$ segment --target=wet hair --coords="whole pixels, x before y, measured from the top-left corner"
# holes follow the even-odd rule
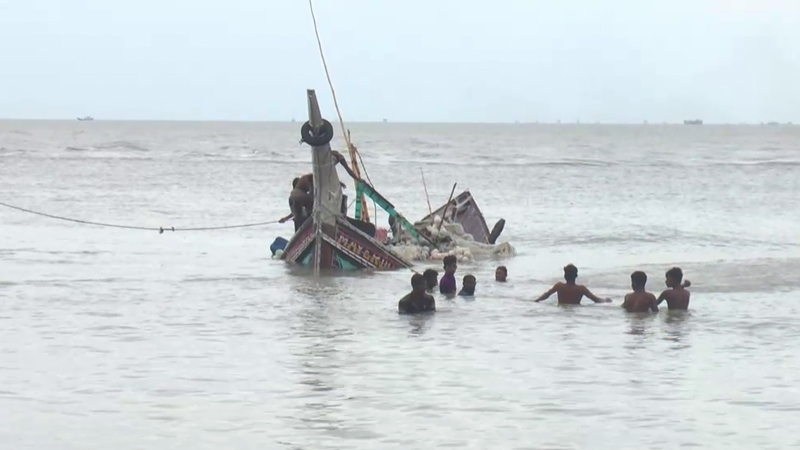
[[[430,268],[425,270],[422,274],[426,281],[437,281],[438,283],[438,272],[435,270]]]
[[[463,284],[467,285],[468,281],[472,283],[470,284],[476,285],[477,283],[475,276],[471,275],[472,274],[468,274],[463,277]]]
[[[292,182],[292,183],[293,188],[296,188],[298,183],[299,183],[300,178],[299,177],[295,177]]]
[[[506,266],[501,266],[503,265],[499,266],[498,266],[496,270],[500,270],[507,275],[508,273]]]
[[[425,281],[425,279],[423,275],[418,273],[416,273],[412,275],[411,280],[411,284],[412,288],[416,288],[419,285],[426,286]]]
[[[683,276],[682,270],[678,267],[673,267],[666,272],[666,277],[673,279],[681,283]]]
[[[563,268],[564,272],[564,278],[568,281],[573,281],[577,278],[578,274],[578,270],[577,267],[572,264],[569,264]]]
[[[445,267],[452,264],[457,264],[457,260],[456,256],[452,255],[447,255],[443,260],[443,266]]]
[[[646,284],[647,280],[647,276],[645,272],[641,271],[636,271],[631,274],[631,281],[634,286],[643,288]]]

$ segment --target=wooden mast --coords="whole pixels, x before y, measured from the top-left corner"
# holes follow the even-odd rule
[[[336,224],[336,218],[341,215],[341,203],[342,193],[337,171],[335,167],[336,161],[332,154],[329,142],[333,134],[331,126],[323,120],[317,98],[314,89],[307,90],[309,121],[312,133],[316,136],[324,135],[326,126],[330,129],[330,136],[318,145],[312,146],[313,184],[314,203],[312,216],[314,229],[314,255],[312,263],[314,274],[319,275],[321,265],[323,238],[323,227],[335,228]]]
[[[351,161],[351,168],[357,179],[361,179],[360,167],[358,161],[358,150],[352,143],[350,136],[350,131],[348,128],[347,133],[347,139],[346,139]],[[357,206],[356,210],[360,212],[360,218],[358,215],[356,219],[369,223],[370,219],[365,196],[362,195],[356,198]]]

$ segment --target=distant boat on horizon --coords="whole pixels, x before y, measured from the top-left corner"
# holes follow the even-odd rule
[[[703,123],[704,122],[700,119],[695,119],[693,120],[684,120],[684,125],[702,125]]]
[[[93,121],[94,119],[93,117],[89,116],[86,116],[82,117],[78,117],[77,120],[80,121]]]

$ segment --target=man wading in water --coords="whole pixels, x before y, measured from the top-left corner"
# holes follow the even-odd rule
[[[676,266],[666,272],[666,285],[669,289],[662,292],[658,298],[656,304],[659,304],[666,299],[669,310],[688,310],[688,306],[690,301],[690,291],[684,288],[691,286],[689,279],[682,283],[683,275],[682,270]]]
[[[415,273],[411,278],[412,291],[401,299],[398,304],[398,311],[401,313],[416,313],[428,311],[435,311],[435,299],[431,295],[426,293],[426,281],[423,275]]]
[[[560,282],[556,283],[553,287],[534,301],[539,302],[549,298],[553,293],[558,293],[558,304],[579,304],[584,296],[588,297],[596,303],[612,302],[609,298],[602,299],[596,296],[592,293],[585,286],[576,284],[576,280],[578,275],[578,269],[574,265],[570,264],[563,268],[564,272],[564,276],[566,283]]]
[[[641,271],[636,271],[631,274],[631,284],[633,291],[625,296],[624,302],[621,306],[629,313],[658,312],[656,297],[652,293],[646,292],[645,288],[647,280],[647,275]]]

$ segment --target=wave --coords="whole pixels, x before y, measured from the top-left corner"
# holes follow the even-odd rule
[[[394,158],[374,161],[370,161],[369,164],[384,165],[393,165],[397,164],[406,165],[418,165],[423,166],[440,164],[449,166],[464,167],[513,167],[518,168],[523,167],[527,168],[544,167],[607,167],[621,165],[621,163],[596,160],[581,160],[545,161],[513,160],[497,161],[487,157],[485,160],[465,158],[461,160],[425,159]]]
[[[27,153],[26,150],[22,149],[15,149],[3,147],[0,147],[0,156],[4,156],[21,155]]]
[[[140,152],[149,152],[149,149],[138,144],[133,142],[122,140],[124,141],[116,141],[105,143],[98,144],[92,147],[92,150],[120,150]]]
[[[775,167],[796,167],[800,166],[800,161],[794,160],[763,160],[761,161],[718,161],[714,162],[714,165],[721,166],[752,166]]]
[[[621,231],[617,233],[603,234],[582,234],[578,235],[566,234],[560,234],[547,239],[535,240],[537,246],[544,247],[583,246],[618,244],[641,244],[664,243],[670,241],[678,241],[685,245],[690,244],[698,244],[715,247],[740,247],[744,245],[751,245],[765,247],[775,246],[786,249],[787,244],[763,239],[749,239],[739,235],[725,235],[709,233],[686,232],[664,227],[650,227],[646,230],[630,231]]]

